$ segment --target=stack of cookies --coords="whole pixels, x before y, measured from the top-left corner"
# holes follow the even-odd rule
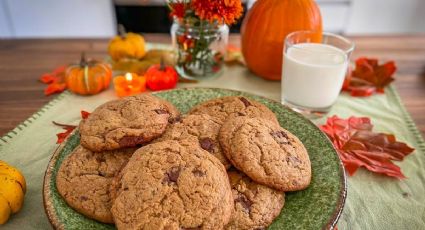
[[[86,119],[81,121],[80,126],[81,144],[62,163],[56,178],[57,189],[66,202],[77,211],[88,217],[104,223],[114,223],[118,229],[263,229],[270,225],[279,214],[284,204],[284,192],[302,190],[309,185],[311,177],[311,168],[309,158],[306,150],[298,138],[280,126],[273,112],[262,104],[244,97],[224,97],[208,101],[195,106],[188,114],[181,116],[176,108],[170,103],[149,94],[143,94],[105,103],[99,107]]]

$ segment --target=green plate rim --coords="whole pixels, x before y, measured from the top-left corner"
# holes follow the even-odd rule
[[[202,89],[209,90],[229,91],[231,92],[251,95],[262,99],[271,103],[276,104],[288,110],[291,114],[300,118],[314,127],[314,129],[318,130],[321,134],[329,143],[332,147],[334,154],[336,154],[339,161],[339,169],[341,188],[336,206],[332,215],[323,229],[333,230],[335,227],[342,213],[345,204],[347,193],[347,176],[342,162],[336,150],[327,135],[322,132],[313,122],[286,106],[275,100],[251,93],[239,90],[227,89],[211,87],[184,87],[186,88],[173,89],[154,92],[151,92],[153,95],[173,91],[185,91]],[[50,197],[51,191],[50,186],[50,182],[52,175],[52,170],[54,167],[62,149],[66,146],[69,138],[73,136],[78,129],[78,126],[55,150],[49,162],[45,172],[43,183],[43,206],[50,223],[54,229],[64,229],[63,224],[58,221],[56,217],[54,208],[52,209],[48,203],[51,202]]]

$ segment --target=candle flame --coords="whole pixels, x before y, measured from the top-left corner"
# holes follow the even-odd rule
[[[131,73],[127,73],[126,72],[125,77],[127,81],[131,81],[132,79],[133,78]]]

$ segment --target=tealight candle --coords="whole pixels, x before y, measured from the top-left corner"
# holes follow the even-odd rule
[[[146,80],[144,76],[138,76],[137,74],[133,73],[126,73],[125,76],[119,76],[115,77],[113,81],[116,94],[120,97],[128,96],[138,94],[146,90]]]

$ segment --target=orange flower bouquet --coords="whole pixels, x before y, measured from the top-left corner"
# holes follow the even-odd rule
[[[229,30],[227,26],[236,22],[241,17],[243,10],[241,0],[169,0],[168,5],[170,9],[170,16],[174,19],[174,23],[171,29],[171,33],[173,38],[173,44],[176,54],[176,69],[182,77],[193,79],[200,79],[218,75],[223,65],[223,61],[226,50]]]

